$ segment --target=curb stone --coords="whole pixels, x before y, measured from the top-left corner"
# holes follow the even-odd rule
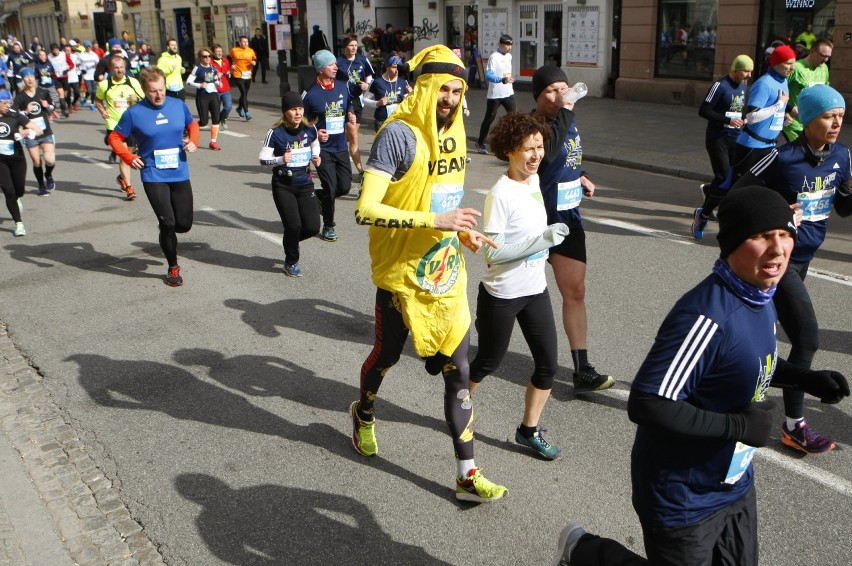
[[[8,334],[5,323],[0,320],[0,428],[21,460],[28,476],[70,558],[79,566],[157,566],[166,564],[158,549],[119,498],[120,493],[87,453],[85,446],[43,386],[42,377],[18,351]],[[4,506],[0,503],[0,566],[27,564],[26,557],[15,536],[13,523]],[[54,534],[44,533],[47,538]]]

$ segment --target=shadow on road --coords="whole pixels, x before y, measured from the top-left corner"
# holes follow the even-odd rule
[[[185,369],[159,362],[140,360],[116,360],[96,354],[75,354],[65,359],[79,365],[79,383],[93,400],[102,406],[121,409],[156,411],[180,420],[185,420],[278,437],[303,444],[313,449],[320,448],[344,460],[390,474],[442,499],[448,499],[452,492],[447,486],[420,476],[394,463],[378,457],[365,458],[353,450],[349,436],[323,423],[295,424],[252,404],[244,397],[198,379]],[[302,368],[303,375],[311,372]]]
[[[258,564],[397,564],[440,565],[449,564],[431,556],[420,547],[395,541],[384,532],[367,506],[351,497],[318,491],[267,484],[234,489],[218,478],[204,474],[182,474],[175,479],[175,487],[182,497],[202,507],[196,521],[199,532],[210,550],[217,558],[229,564],[251,565]]]
[[[162,274],[147,272],[148,268],[154,266],[161,267],[163,262],[133,257],[118,257],[95,250],[92,244],[85,242],[61,243],[33,245],[16,244],[5,246],[13,259],[39,267],[48,268],[53,267],[57,264],[63,264],[84,270],[132,278],[149,278],[162,279]]]

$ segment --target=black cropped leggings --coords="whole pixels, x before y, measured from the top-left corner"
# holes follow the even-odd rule
[[[186,233],[191,229],[193,221],[193,199],[191,183],[189,180],[169,183],[155,182],[144,182],[143,184],[146,195],[159,221],[159,242],[167,260],[169,268],[177,265],[177,233]]]
[[[373,412],[374,402],[384,376],[389,369],[398,362],[409,332],[404,322],[402,314],[394,304],[393,292],[377,288],[375,310],[375,343],[372,351],[362,366],[359,409],[368,415]],[[461,460],[473,459],[473,413],[469,390],[469,363],[468,359],[469,332],[450,357],[444,359],[441,365],[445,385],[444,408],[445,418],[448,425],[456,457]]]
[[[557,336],[550,298],[547,288],[540,294],[510,299],[504,299],[492,296],[486,289],[484,284],[480,283],[476,311],[476,327],[479,335],[478,352],[471,365],[470,380],[479,383],[487,376],[498,369],[508,349],[516,318],[533,357],[534,369],[530,381],[535,388],[541,390],[551,390],[558,367],[558,357]]]

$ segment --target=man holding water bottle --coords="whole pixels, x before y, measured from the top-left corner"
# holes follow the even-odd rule
[[[586,87],[582,82],[569,87],[567,76],[561,68],[546,64],[537,70],[532,78],[533,96],[536,102],[534,113],[547,122],[552,131],[539,172],[541,190],[548,216],[548,225],[560,222],[568,225],[570,233],[561,244],[550,249],[549,259],[563,300],[562,311],[563,324],[568,338],[574,367],[573,380],[575,393],[583,393],[607,389],[615,383],[613,377],[598,373],[589,361],[587,345],[587,316],[585,302],[586,253],[585,234],[579,209],[582,198],[594,196],[595,186],[582,169],[582,146],[573,111],[574,103],[586,94]]]

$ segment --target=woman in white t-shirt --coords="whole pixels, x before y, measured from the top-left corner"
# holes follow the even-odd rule
[[[538,420],[550,394],[554,377],[558,368],[556,328],[546,282],[545,269],[549,248],[559,244],[568,233],[568,226],[559,223],[548,226],[537,172],[545,151],[545,143],[550,135],[549,127],[527,113],[511,112],[501,118],[490,134],[489,144],[497,158],[509,162],[508,170],[490,190],[485,203],[483,232],[496,243],[498,247],[484,246],[487,272],[479,287],[476,315],[476,326],[479,335],[478,352],[470,368],[470,390],[472,395],[483,378],[498,368],[508,348],[515,320],[517,320],[533,356],[535,368],[526,389],[523,419],[516,432],[515,441],[533,450],[544,459],[552,460],[559,456],[560,450],[545,440]]]

